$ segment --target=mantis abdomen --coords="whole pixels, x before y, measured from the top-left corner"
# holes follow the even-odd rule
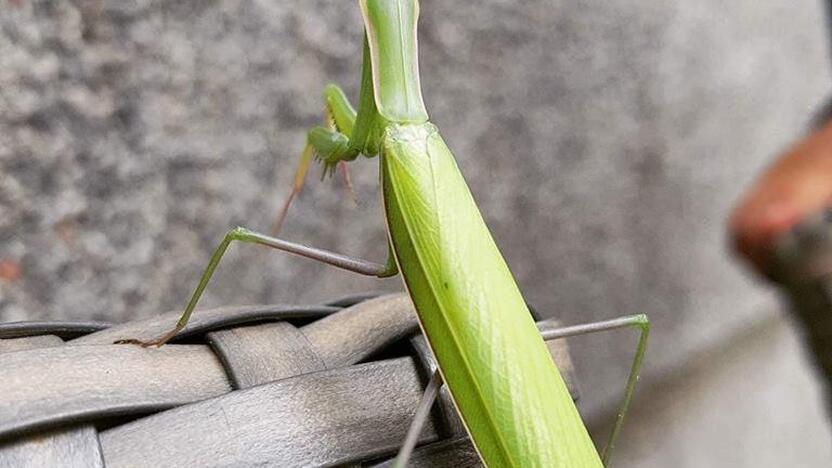
[[[602,465],[559,372],[553,363],[513,277],[491,236],[452,155],[433,124],[391,125],[383,137],[381,154],[383,197],[389,234],[396,260],[449,389],[482,458],[490,466],[543,467],[598,467]]]

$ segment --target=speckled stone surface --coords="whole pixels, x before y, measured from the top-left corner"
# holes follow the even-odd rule
[[[482,210],[530,302],[567,324],[631,313],[648,313],[656,323],[645,375],[654,379],[774,308],[770,297],[732,264],[725,254],[722,221],[740,190],[778,150],[799,135],[830,87],[821,2],[797,3],[786,0],[717,2],[616,1],[446,2],[423,0],[421,30],[422,81],[428,110],[452,148]],[[0,261],[21,263],[20,278],[0,281],[0,319],[101,319],[121,321],[183,307],[211,251],[231,226],[267,230],[288,188],[307,127],[320,121],[322,87],[330,81],[342,84],[354,100],[359,78],[361,31],[354,1],[208,1],[8,0],[0,10]],[[312,302],[363,290],[400,291],[399,280],[374,281],[251,246],[232,246],[201,305]],[[352,209],[340,181],[317,182],[315,175],[286,222],[285,237],[366,257],[382,258],[387,249],[378,199],[376,162],[362,159],[352,166],[360,206]],[[573,350],[587,412],[607,409],[624,382],[635,336],[574,339]]]

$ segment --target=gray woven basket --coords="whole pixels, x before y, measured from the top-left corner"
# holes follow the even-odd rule
[[[155,350],[111,343],[124,338],[153,339],[174,324],[178,311],[118,326],[98,323],[14,323],[0,326],[0,467],[140,467],[247,466],[307,467],[318,466],[387,466],[403,440],[434,363],[419,329],[408,297],[398,294],[378,297],[360,296],[318,306],[248,306],[199,311],[174,343]],[[481,466],[445,392],[422,433],[411,467]],[[547,342],[575,397],[572,367],[564,340]],[[541,329],[555,328],[554,321],[539,322]]]

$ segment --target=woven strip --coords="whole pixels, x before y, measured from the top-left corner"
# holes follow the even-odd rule
[[[30,323],[0,324],[0,431],[0,467],[51,466],[77,467],[196,466],[260,466],[303,467],[383,463],[400,447],[434,363],[421,335],[408,297],[397,294],[378,297],[358,296],[318,306],[244,306],[198,311],[176,342],[155,350],[110,343],[123,338],[151,339],[167,330],[177,319],[177,312],[117,326],[94,323]],[[450,459],[458,466],[480,466],[446,392],[422,434],[413,466],[446,466]],[[574,382],[564,340],[548,343],[568,381]],[[542,327],[555,326],[550,322],[541,322]]]

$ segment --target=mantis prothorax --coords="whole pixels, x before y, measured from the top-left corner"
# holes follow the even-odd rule
[[[331,84],[324,92],[328,125],[309,130],[289,202],[299,190],[314,155],[329,173],[340,163],[356,159],[359,155],[380,157],[380,175],[390,253],[385,263],[376,263],[297,244],[241,228],[232,229],[217,248],[176,327],[159,339],[142,345],[162,345],[176,335],[187,322],[223,254],[232,241],[254,243],[310,258],[365,275],[388,278],[400,271],[419,318],[420,325],[437,360],[440,375],[434,377],[410,433],[418,432],[437,387],[444,382],[482,461],[489,467],[515,467],[578,468],[602,466],[602,461],[533,320],[512,275],[491,236],[452,155],[435,126],[429,122],[421,92],[418,69],[417,36],[418,0],[359,0],[365,31],[362,78],[357,113],[339,88]],[[640,315],[553,332],[565,335],[612,329],[625,326],[640,329],[641,336],[624,397],[602,460],[607,462],[633,390],[644,353],[649,326],[646,316]],[[403,465],[416,438],[410,436],[398,462]],[[276,224],[278,230],[288,206],[287,202]]]

